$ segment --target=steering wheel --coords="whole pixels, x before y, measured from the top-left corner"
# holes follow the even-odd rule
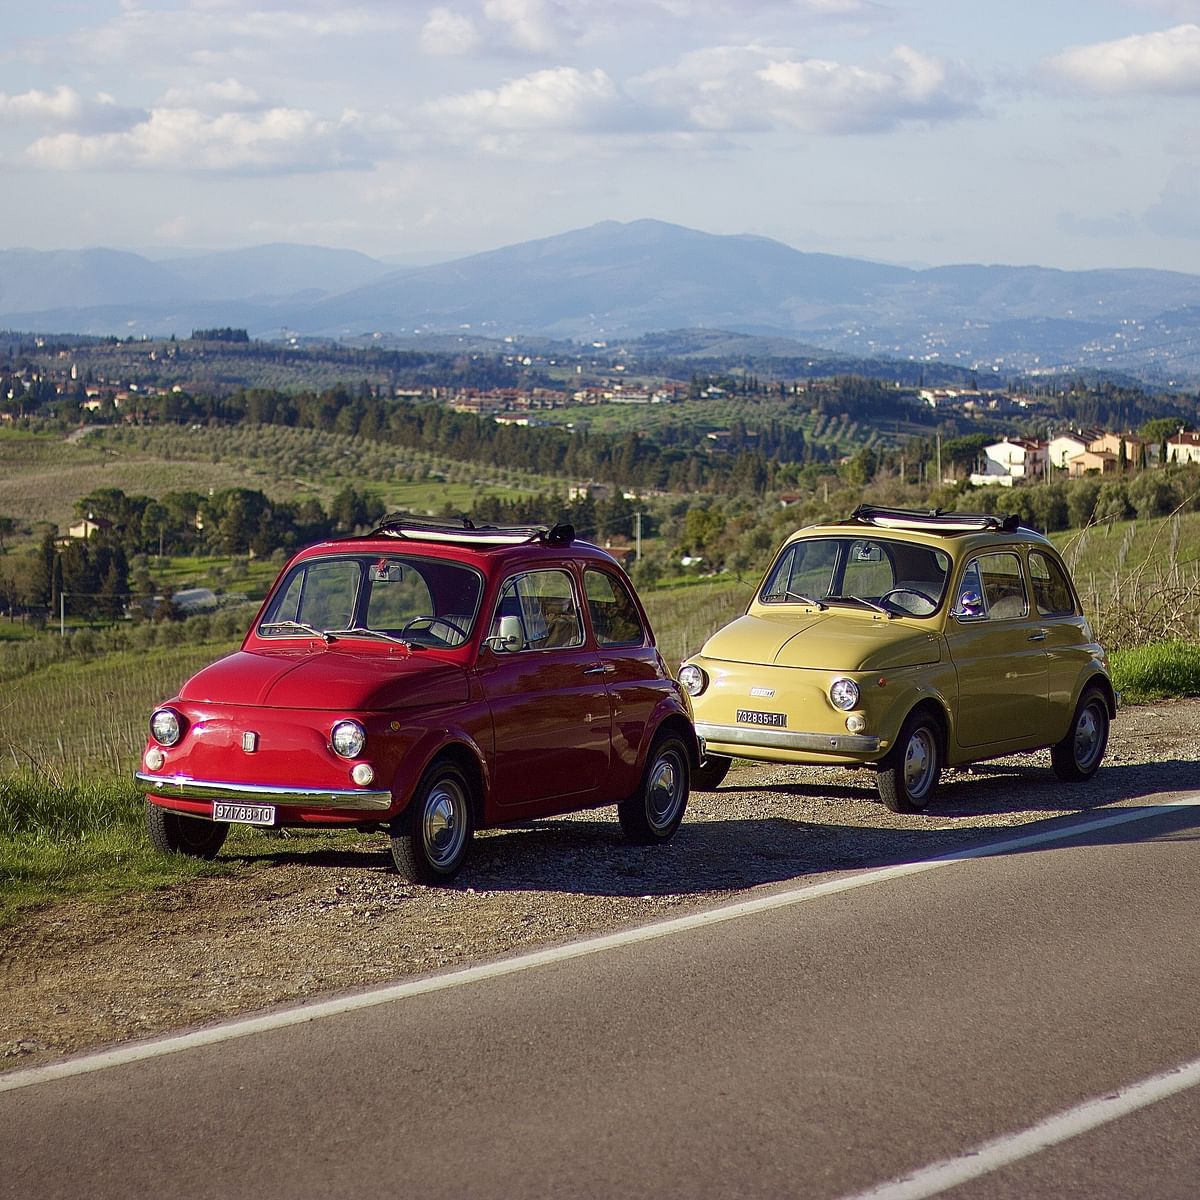
[[[932,612],[936,607],[936,600],[920,590],[909,587],[897,587],[887,591],[879,597],[879,602],[884,603],[895,596],[904,594],[914,596],[928,606],[928,611]]]
[[[419,627],[427,629],[436,636],[440,636],[435,631],[435,627],[441,626],[447,629],[461,641],[465,641],[468,635],[466,631],[453,622],[441,617],[420,615],[407,621],[401,630],[401,636]],[[454,639],[441,637],[448,644]]]

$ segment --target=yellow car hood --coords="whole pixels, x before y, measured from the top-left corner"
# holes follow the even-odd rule
[[[855,671],[889,669],[934,663],[942,660],[941,639],[934,633],[915,630],[897,620],[878,619],[866,614],[829,611],[781,616],[744,615],[711,636],[702,651],[703,657],[728,661],[851,672]]]

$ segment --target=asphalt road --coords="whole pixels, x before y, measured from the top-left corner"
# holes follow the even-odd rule
[[[889,868],[755,889],[736,908],[309,1012],[303,1021],[68,1075],[0,1076],[0,1197],[1195,1197],[1200,1194],[1200,941],[1194,916],[1200,882],[1200,801],[1155,809],[1154,801],[982,836],[981,844],[1036,836],[1067,825],[1083,832],[924,869]],[[1080,1133],[1092,1102],[1123,1103],[1131,1110]],[[1136,1085],[1165,1076],[1173,1094],[1144,1105]],[[949,1159],[953,1166],[906,1189],[888,1183]],[[1051,1136],[1036,1137],[1036,1126],[1067,1112]],[[1013,1134],[1053,1143],[1029,1154]],[[1163,1075],[1191,1063],[1194,1077]]]

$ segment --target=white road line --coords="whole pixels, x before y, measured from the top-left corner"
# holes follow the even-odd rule
[[[1120,1089],[1116,1093],[1082,1103],[1021,1132],[1003,1136],[982,1144],[957,1157],[945,1160],[849,1197],[842,1200],[922,1200],[1038,1153],[1171,1096],[1200,1084],[1200,1058],[1156,1076]]]
[[[1002,854],[1053,841],[1065,840],[1107,827],[1164,815],[1179,807],[1200,806],[1199,794],[1161,805],[1110,810],[1102,817],[975,846],[926,860],[892,866],[753,898],[607,935],[592,937],[564,945],[437,975],[231,1021],[181,1034],[125,1045],[43,1066],[0,1075],[0,1093],[219,1043],[431,993],[467,985],[662,938],[937,869],[963,861]]]

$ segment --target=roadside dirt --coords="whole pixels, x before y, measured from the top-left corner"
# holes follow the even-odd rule
[[[1089,785],[1064,785],[1053,777],[1047,753],[1014,757],[945,775],[937,800],[924,815],[896,816],[878,802],[871,773],[739,764],[717,793],[694,793],[681,831],[666,848],[641,848],[624,842],[611,809],[480,834],[466,869],[452,888],[407,885],[393,873],[385,839],[349,835],[337,852],[305,850],[304,840],[256,835],[253,853],[236,855],[236,873],[108,902],[70,902],[47,907],[0,934],[0,1071],[40,1064],[74,1053],[245,1013],[434,972],[710,906],[734,893],[937,854],[977,840],[990,828],[1019,826],[1111,805],[1200,789],[1200,699],[1125,709],[1114,724],[1105,766]]]

